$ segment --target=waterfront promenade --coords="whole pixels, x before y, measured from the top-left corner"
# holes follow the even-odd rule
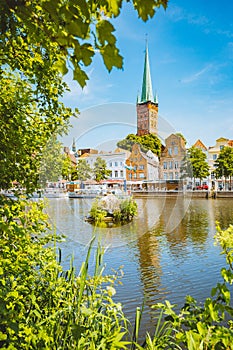
[[[151,191],[140,190],[136,191],[132,191],[132,195],[136,198],[157,197],[177,197],[177,196],[181,197],[202,198],[210,199],[225,198],[232,198],[233,200],[233,191],[208,191],[204,190],[200,191],[201,190],[191,191],[167,190],[167,191],[162,190],[156,191]]]

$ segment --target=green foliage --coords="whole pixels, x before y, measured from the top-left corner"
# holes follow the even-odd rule
[[[23,201],[10,201],[1,197],[0,234],[0,285],[0,348],[6,349],[124,349],[127,343],[123,339],[126,332],[126,322],[119,303],[115,303],[112,298],[115,292],[114,286],[117,276],[103,276],[102,251],[99,246],[96,253],[96,265],[93,277],[88,275],[88,262],[91,248],[90,244],[86,259],[81,268],[79,273],[75,273],[71,262],[71,269],[65,272],[56,258],[56,241],[54,236],[45,234],[48,228],[46,217],[42,210],[42,204]]]
[[[200,149],[193,146],[192,147],[188,149],[187,154],[183,163],[182,171],[183,173],[183,177],[187,177],[187,176],[195,179],[198,178],[201,180],[209,175],[209,168],[208,164],[206,160],[206,154]]]
[[[133,218],[137,213],[137,203],[130,197],[131,198],[121,199],[117,200],[117,203],[113,203],[110,205],[111,207],[111,212],[109,212],[105,205],[109,206],[102,199],[103,198],[96,198],[96,199],[92,204],[92,205],[91,209],[89,213],[92,221],[99,226],[99,224],[103,222],[107,216],[111,215],[113,223],[114,222],[123,224],[132,220]],[[108,200],[108,195],[107,198]]]
[[[100,207],[98,199],[94,200],[96,201],[93,201],[90,212],[89,211],[90,216],[92,219],[97,225],[102,222],[107,215],[107,212]]]
[[[71,180],[76,180],[76,178],[73,178],[73,174],[75,175],[76,170],[72,163],[72,162],[69,156],[68,155],[64,155],[62,165],[62,178],[66,180],[69,180],[71,177]]]
[[[76,171],[77,169],[77,179],[84,181],[91,178],[92,172],[92,170],[90,166],[85,159],[79,159],[78,161]]]
[[[182,160],[180,171],[181,175],[181,179],[191,178],[195,177],[193,175],[193,169],[192,164],[189,157],[189,154],[186,154],[184,158]]]
[[[55,182],[59,180],[62,176],[63,170],[64,172],[64,166],[66,162],[67,164],[67,157],[63,152],[63,147],[61,142],[59,142],[55,136],[52,136],[47,143],[43,151],[43,152],[40,164],[39,178],[39,182],[42,187],[45,187],[47,181],[48,182]]]
[[[122,140],[117,143],[117,146],[123,149],[130,151],[132,150],[132,146],[136,143],[140,145],[141,149],[144,152],[148,152],[146,151],[150,150],[155,154],[159,156],[161,152],[161,142],[159,138],[156,135],[150,134],[140,136],[133,134],[129,134],[126,138]]]
[[[122,68],[123,60],[116,45],[116,38],[113,33],[115,29],[111,21],[120,14],[124,0],[111,0],[86,1],[75,0],[69,1],[57,0],[55,3],[54,0],[32,0],[27,2],[14,0],[10,1],[3,0],[0,4],[0,51],[2,54],[2,64],[8,64],[14,69],[21,70],[25,75],[33,73],[38,83],[41,76],[40,70],[44,72],[47,67],[49,74],[53,71],[58,71],[63,75],[67,73],[68,67],[73,69],[73,78],[83,87],[88,79],[87,75],[84,68],[90,65],[96,52],[102,56],[106,68],[111,71],[113,67]],[[126,1],[131,2],[139,17],[145,21],[150,17],[154,16],[156,8],[162,6],[166,8],[168,0],[149,0],[145,3],[143,0]]]
[[[93,173],[94,175],[94,179],[98,182],[105,179],[109,176],[110,176],[111,172],[111,171],[107,169],[107,165],[105,160],[100,157],[97,157],[95,162],[94,165]]]
[[[220,152],[220,153],[214,165],[216,166],[215,173],[217,178],[221,178],[222,176],[227,177],[232,177],[233,175],[233,148],[231,147],[225,146]]]
[[[18,181],[27,193],[31,193],[39,186],[38,182],[40,170],[40,163],[43,156],[49,156],[46,153],[46,147],[50,138],[54,139],[59,132],[63,131],[67,124],[69,118],[72,114],[71,110],[65,107],[57,101],[58,97],[54,90],[56,85],[59,84],[58,81],[51,82],[51,101],[49,105],[45,102],[43,95],[38,96],[34,90],[33,86],[26,81],[21,79],[19,75],[0,71],[0,88],[1,92],[0,99],[0,136],[1,140],[0,159],[0,188],[5,189],[11,188],[13,181]]]
[[[186,145],[187,141],[183,134],[179,132],[178,131],[175,135],[179,136],[180,137],[184,140],[184,141]]]
[[[120,217],[120,221],[122,222],[126,222],[132,220],[132,219],[136,214],[137,216],[137,204],[130,196],[129,200],[128,198],[121,201],[120,206],[120,213],[121,213]],[[118,219],[119,221],[119,218]]]

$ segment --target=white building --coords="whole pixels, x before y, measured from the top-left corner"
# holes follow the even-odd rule
[[[126,171],[125,164],[126,160],[129,156],[130,152],[128,151],[117,148],[115,151],[111,152],[104,152],[102,151],[98,153],[88,153],[84,154],[79,158],[81,159],[85,159],[88,164],[89,164],[91,168],[93,168],[97,158],[101,158],[102,159],[106,162],[107,168],[107,169],[111,171],[111,175],[109,177],[110,180],[122,180],[126,179]]]
[[[214,170],[215,172],[215,168],[214,164],[217,159],[219,155],[221,150],[226,146],[231,147],[233,146],[233,141],[223,137],[217,139],[215,145],[208,148],[208,164],[210,168],[210,175],[213,188],[214,186],[217,190],[219,188],[223,188],[225,184],[227,188],[225,189],[228,189],[228,182],[224,180],[227,180],[225,179],[217,179],[216,180]]]

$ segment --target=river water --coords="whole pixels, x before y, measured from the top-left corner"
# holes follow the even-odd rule
[[[155,311],[151,310],[152,305],[158,302],[163,302],[167,299],[173,304],[177,304],[177,308],[183,306],[185,295],[191,295],[200,302],[210,295],[211,289],[217,282],[221,281],[220,270],[225,263],[225,258],[220,254],[221,250],[219,246],[214,245],[216,220],[224,230],[233,222],[233,208],[231,199],[187,199],[179,196],[175,198],[158,198],[136,199],[138,206],[138,216],[129,224],[116,228],[95,228],[84,220],[90,209],[92,200],[82,199],[50,199],[46,211],[49,216],[49,220],[56,230],[57,234],[66,236],[66,241],[59,244],[62,250],[62,263],[65,268],[69,267],[69,261],[72,256],[77,272],[85,258],[90,240],[95,234],[96,240],[94,246],[95,248],[99,239],[105,250],[104,260],[106,264],[106,273],[112,273],[112,269],[116,270],[122,269],[124,274],[121,280],[123,284],[116,287],[117,293],[114,300],[122,302],[124,312],[130,320],[134,318],[136,307],[144,305],[144,311],[142,323],[142,329],[152,331],[155,320]],[[94,248],[90,263],[90,274],[94,268]]]

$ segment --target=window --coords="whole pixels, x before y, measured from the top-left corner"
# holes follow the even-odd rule
[[[122,179],[124,175],[123,170],[120,170],[120,176]]]
[[[172,148],[170,147],[169,146],[168,151],[169,155],[172,155]]]
[[[115,171],[115,178],[119,177],[118,176],[118,171]]]
[[[123,166],[123,162],[121,160],[120,165],[121,166]]]
[[[216,160],[217,158],[217,154],[213,154],[213,160]]]
[[[118,166],[118,162],[115,162],[115,166]]]
[[[137,174],[135,172],[133,177],[136,179],[137,178]]]
[[[178,155],[178,147],[176,145],[174,148],[174,155]]]
[[[172,180],[173,180],[173,173],[169,173],[169,179]]]
[[[224,147],[224,145],[220,145],[220,149],[221,151]]]
[[[139,170],[144,170],[144,165],[139,165]]]
[[[179,173],[177,172],[175,172],[175,179],[178,179],[179,177]]]
[[[112,162],[111,163],[110,161],[109,166],[112,167]]]
[[[169,161],[169,169],[173,169],[173,161]]]
[[[163,169],[167,169],[167,162],[164,162],[163,165]]]
[[[144,178],[145,177],[144,173],[140,173],[139,176],[139,178]]]
[[[167,173],[164,173],[164,180],[168,179],[167,178]]]
[[[179,168],[179,163],[180,162],[176,161],[174,163],[174,168],[177,169]]]

